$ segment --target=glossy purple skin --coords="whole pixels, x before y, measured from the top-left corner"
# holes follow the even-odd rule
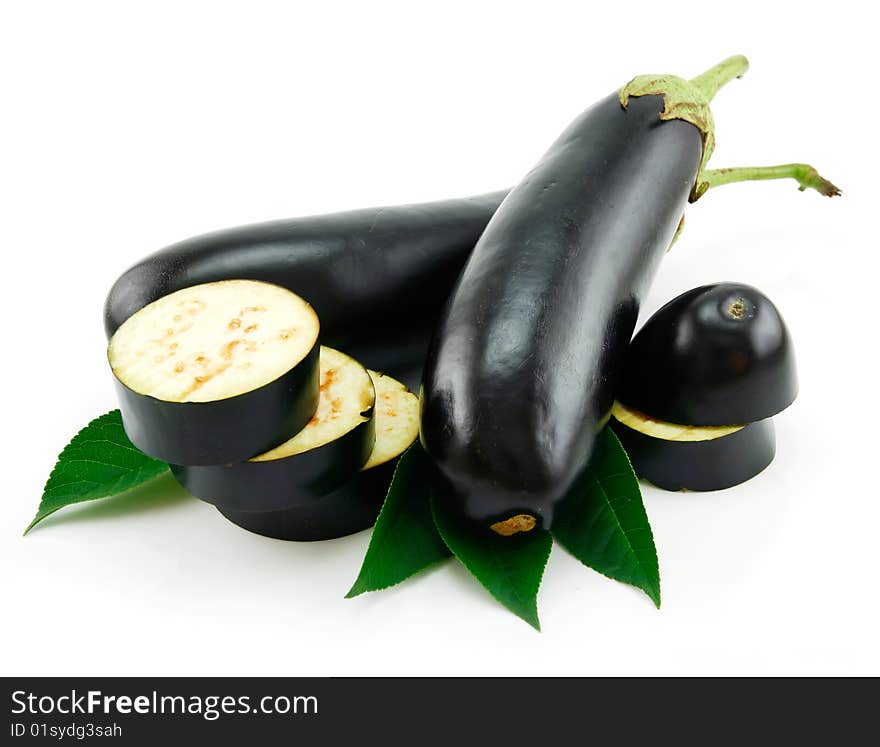
[[[380,510],[391,481],[398,460],[394,459],[386,463],[356,474],[345,483],[329,493],[307,493],[300,491],[293,493],[285,507],[270,511],[244,511],[218,507],[219,512],[230,521],[251,532],[276,539],[295,541],[314,541],[338,538],[366,529],[374,524]]]
[[[204,466],[170,464],[171,470],[178,483],[194,496],[217,507],[222,511],[278,511],[311,504],[317,496],[326,495],[354,477],[369,458],[375,444],[375,419],[371,408],[363,414],[369,418],[341,437],[302,453],[274,460],[253,462],[241,461],[235,463]]]
[[[610,409],[619,370],[635,326],[640,301],[682,218],[701,158],[703,141],[696,127],[680,120],[660,121],[661,96],[634,97],[624,111],[615,93],[588,109],[564,133],[497,210],[472,253],[435,333],[424,372],[421,423],[421,441],[445,478],[449,497],[468,518],[485,525],[521,512],[536,516],[545,527],[551,525],[553,509],[589,460],[595,438]]]
[[[669,422],[697,426],[746,424],[769,418],[789,406],[796,397],[798,387],[793,347],[787,327],[777,308],[761,291],[745,284],[726,282],[698,287],[680,295],[659,309],[646,323],[632,341],[616,397],[628,407]]]
[[[235,278],[269,281],[297,293],[311,304],[321,319],[322,343],[339,346],[396,335],[397,331],[424,320],[433,325],[473,246],[506,193],[498,192],[474,197],[419,204],[367,209],[243,226],[189,238],[146,257],[122,274],[109,292],[104,309],[105,332],[109,338],[126,319],[148,303],[177,290],[202,283]]]
[[[610,424],[627,453],[638,476],[665,490],[715,491],[735,486],[752,478],[769,466],[775,455],[775,430],[771,419],[755,422],[729,435],[707,441],[687,442],[676,442],[651,437],[629,428],[612,417]]]
[[[408,205],[366,209],[237,227],[189,238],[151,254],[124,272],[113,285],[104,304],[104,324],[108,339],[127,318],[147,304],[174,291],[205,282],[239,278],[268,281],[285,287],[309,301],[320,317],[322,343],[344,350],[369,368],[386,372],[417,389],[431,333],[471,249],[507,192],[502,191],[479,196]]]

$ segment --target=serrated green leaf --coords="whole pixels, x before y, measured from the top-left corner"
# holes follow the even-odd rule
[[[606,576],[642,589],[654,602],[656,606],[660,607],[660,581],[658,560],[652,532],[642,499],[638,481],[625,451],[613,431],[607,427],[599,434],[590,464],[558,507],[552,529],[555,539],[581,562]]]
[[[401,457],[396,468],[385,500],[373,530],[370,542],[359,575],[346,597],[351,598],[365,592],[381,590],[401,582],[418,572],[449,557],[450,553],[435,527],[430,507],[431,480],[430,463],[417,441]]]
[[[112,496],[134,488],[167,472],[168,465],[144,454],[131,444],[124,431],[119,410],[114,410],[92,421],[76,435],[60,454],[58,460],[47,481],[36,516],[24,532],[26,534],[37,524],[51,514],[71,504]]]
[[[469,525],[457,516],[435,495],[431,503],[435,524],[447,546],[477,580],[504,606],[536,629],[540,630],[537,606],[537,595],[552,545],[552,536],[545,530],[535,529],[506,537],[500,536],[486,529]]]

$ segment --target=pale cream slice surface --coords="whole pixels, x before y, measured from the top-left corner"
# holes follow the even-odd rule
[[[292,438],[270,451],[252,458],[249,462],[263,462],[281,459],[303,453],[340,438],[371,417],[376,395],[372,380],[368,372],[359,362],[335,349],[324,346],[320,348],[320,391],[318,407],[311,421]]]
[[[269,283],[246,280],[228,280],[194,286],[167,295],[141,309],[122,324],[110,340],[107,356],[115,376],[133,391],[170,402],[207,402],[225,399],[249,392],[273,382],[299,364],[315,346],[319,332],[318,317],[310,305],[291,291]]]
[[[745,425],[715,426],[690,426],[672,423],[652,418],[646,414],[628,408],[615,400],[611,413],[614,418],[631,429],[651,437],[669,441],[686,442],[694,442],[711,440],[729,435],[742,429]]]
[[[418,410],[419,404],[418,397],[403,384],[392,377],[371,370],[369,373],[373,381],[376,392],[375,426],[376,430],[376,440],[371,456],[363,468],[365,470],[382,464],[400,455],[418,437],[419,423]]]

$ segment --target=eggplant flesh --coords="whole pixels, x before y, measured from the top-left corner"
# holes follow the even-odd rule
[[[349,350],[360,340],[387,340],[409,324],[424,330],[432,326],[472,248],[506,192],[498,192],[473,197],[409,205],[378,208],[283,220],[229,229],[190,238],[148,256],[121,274],[107,296],[104,311],[105,330],[109,338],[125,320],[148,303],[182,288],[213,281],[238,278],[261,280],[281,285],[308,300],[321,318],[323,343]]]
[[[376,438],[374,447],[363,469],[341,486],[329,493],[322,494],[305,491],[288,492],[288,506],[278,510],[237,510],[226,507],[217,507],[221,514],[234,523],[254,533],[282,540],[309,541],[336,538],[366,529],[374,523],[382,505],[399,457],[418,436],[418,400],[405,386],[388,376],[370,370],[376,392],[375,424]]]
[[[611,414],[620,423],[653,438],[671,441],[693,442],[710,440],[730,435],[743,428],[743,425],[718,426],[696,426],[673,423],[652,417],[644,413],[625,406],[616,400],[612,406]]]
[[[292,437],[272,450],[240,463],[208,466],[172,465],[171,470],[178,482],[191,494],[209,503],[232,510],[275,510],[286,507],[298,494],[318,495],[330,492],[355,474],[369,458],[375,444],[375,390],[370,376],[358,362],[334,349],[321,347],[321,366],[320,395],[317,411],[307,425]]]
[[[147,454],[168,462],[191,465],[213,465],[246,459],[288,439],[309,421],[318,405],[318,320],[312,308],[301,298],[278,286],[254,281],[226,281],[201,285],[170,294],[140,310],[118,329],[108,344],[108,359],[113,373],[125,430],[132,443]]]
[[[568,128],[538,164],[506,198],[488,224],[469,259],[441,319],[428,354],[423,381],[421,441],[444,475],[450,497],[466,517],[486,525],[520,514],[535,516],[543,526],[551,525],[554,506],[588,462],[596,436],[611,410],[616,380],[636,323],[640,301],[680,222],[702,158],[702,137],[696,126],[680,120],[660,121],[664,97],[649,95],[632,98],[624,110],[616,92],[589,109]]]
[[[627,406],[664,420],[696,426],[707,426],[753,422],[769,418],[788,407],[796,397],[798,388],[794,352],[788,330],[778,309],[761,291],[745,284],[727,282],[698,287],[680,295],[659,309],[638,332],[631,343],[616,397]]]
[[[667,490],[713,491],[725,489],[745,482],[760,473],[772,462],[775,455],[775,430],[771,419],[748,424],[727,435],[700,441],[679,441],[657,438],[631,428],[612,418],[609,423],[626,451],[637,475],[658,487]]]

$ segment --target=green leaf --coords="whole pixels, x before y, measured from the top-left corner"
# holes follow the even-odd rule
[[[120,410],[114,410],[94,420],[79,432],[63,450],[46,484],[36,516],[24,532],[25,535],[37,524],[55,511],[72,504],[112,496],[131,489],[163,474],[168,471],[168,465],[144,454],[131,444],[123,429]]]
[[[455,515],[439,500],[432,496],[432,510],[436,526],[447,546],[477,580],[502,604],[536,629],[540,630],[537,607],[537,595],[552,545],[552,536],[545,530],[536,529],[504,537],[481,527],[471,526]]]
[[[430,462],[417,441],[401,457],[396,468],[385,500],[373,530],[369,546],[358,577],[345,598],[351,598],[365,592],[384,589],[401,582],[418,572],[450,556],[449,551],[435,528],[430,509],[431,479]]]
[[[656,606],[660,607],[660,581],[658,561],[652,532],[642,500],[638,481],[627,455],[613,431],[606,426],[598,437],[594,454],[589,465],[557,509],[552,529],[555,539],[582,563],[609,577],[640,588],[653,600]]]

